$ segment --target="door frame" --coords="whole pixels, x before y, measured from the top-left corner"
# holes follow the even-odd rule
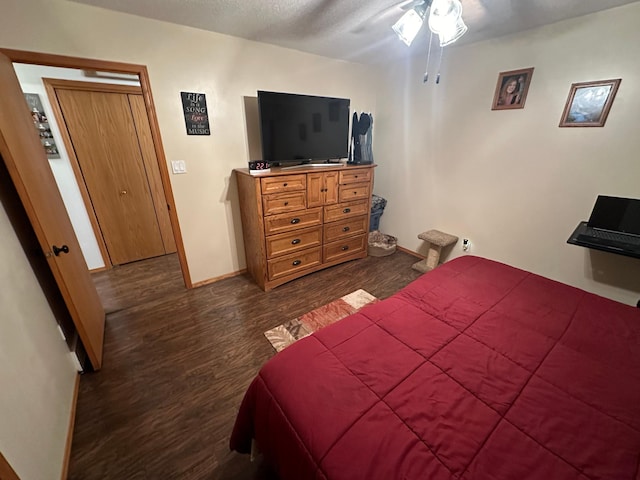
[[[4,456],[0,450],[0,480],[20,480],[17,474],[13,469]]]
[[[177,214],[170,178],[153,100],[147,67],[142,65],[53,54],[3,48],[0,48],[0,52],[6,56],[14,63],[19,63],[97,71],[131,74],[137,74],[139,79],[146,110],[149,122],[165,197],[169,208],[169,215],[176,245],[179,260],[186,288],[194,288],[190,276],[185,251]]]

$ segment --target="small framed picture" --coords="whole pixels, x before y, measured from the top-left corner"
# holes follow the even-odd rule
[[[501,72],[499,74],[493,99],[492,110],[496,110],[519,109],[524,108],[526,98],[533,74],[534,67],[524,69]]]
[[[55,143],[48,120],[43,108],[41,100],[38,94],[28,93],[24,93],[24,96],[29,106],[30,113],[35,127],[37,131],[44,149],[49,159],[50,158],[60,158],[59,152]]]
[[[577,83],[572,84],[570,90],[560,122],[559,127],[602,127],[605,123],[621,81],[621,79],[613,79],[609,80]]]

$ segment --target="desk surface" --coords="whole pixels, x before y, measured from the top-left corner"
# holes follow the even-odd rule
[[[601,239],[594,239],[587,241],[579,238],[580,235],[586,233],[587,225],[587,221],[581,221],[567,241],[567,243],[607,252],[631,257],[636,258],[640,258],[640,251],[634,250],[628,250],[619,246],[610,244],[606,241]]]

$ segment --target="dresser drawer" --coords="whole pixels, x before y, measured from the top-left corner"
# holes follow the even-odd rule
[[[299,271],[320,265],[322,253],[321,247],[307,249],[299,252],[267,261],[268,271],[268,276],[269,280],[273,280],[293,274]]]
[[[368,182],[371,180],[373,171],[372,169],[351,169],[347,170],[340,171],[339,184],[347,184]]]
[[[361,216],[355,218],[331,223],[324,226],[324,242],[327,243],[340,239],[364,233],[367,231],[367,216]]]
[[[269,216],[264,219],[265,235],[271,235],[323,224],[322,223],[322,208],[316,208]]]
[[[296,175],[285,175],[263,178],[261,178],[261,183],[262,195],[267,194],[280,193],[292,191],[305,190],[306,188],[306,175],[302,174],[298,174]]]
[[[286,233],[270,236],[266,238],[266,242],[267,258],[279,256],[312,247],[319,247],[322,243],[322,227],[315,227],[304,229]]]
[[[324,217],[326,223],[349,218],[356,216],[367,214],[369,209],[369,202],[365,200],[365,201],[350,202],[327,206],[324,207]]]
[[[361,235],[330,243],[324,246],[324,257],[323,261],[327,263],[348,255],[364,252],[366,246],[367,236],[363,234]]]
[[[278,214],[288,212],[305,209],[306,205],[306,192],[303,191],[289,193],[266,195],[262,195],[263,211],[264,215]]]
[[[361,184],[341,185],[339,187],[339,203],[356,200],[366,199],[370,198],[369,183],[359,183]]]

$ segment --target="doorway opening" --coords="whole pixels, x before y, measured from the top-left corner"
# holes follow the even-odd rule
[[[168,226],[165,221],[164,242],[171,243],[168,236],[173,236],[176,251],[179,261],[184,283],[187,288],[193,287],[190,277],[180,230],[167,166],[151,91],[149,78],[146,66],[116,62],[48,54],[8,49],[0,49],[1,53],[5,55],[15,64],[35,65],[71,69],[84,74],[89,83],[114,83],[115,79],[128,79],[131,86],[131,79],[138,79],[140,96],[134,99],[136,112],[139,117],[146,116],[148,123],[148,129],[143,134],[145,143],[144,150],[149,164],[153,161],[157,175],[152,179],[150,174],[147,181],[154,188],[156,197],[164,196],[168,218]],[[167,253],[171,253],[173,249],[171,245]]]
[[[81,71],[104,72],[108,74],[136,76],[140,84],[133,100],[127,99],[130,111],[139,117],[148,120],[143,134],[146,138],[147,160],[151,161],[157,173],[155,179],[151,179],[145,167],[145,180],[140,182],[147,184],[149,192],[155,184],[156,194],[160,193],[165,198],[156,202],[153,207],[154,213],[149,217],[155,217],[156,223],[160,222],[156,208],[161,211],[165,205],[165,237],[162,238],[163,254],[171,253],[164,246],[170,236],[175,244],[173,258],[177,258],[184,285],[188,288],[192,287],[174,202],[166,161],[159,130],[146,66],[139,65],[38,53],[0,48],[0,53],[14,64],[36,65],[74,69]],[[58,283],[83,343],[90,345],[92,354],[90,359],[93,366],[99,368],[101,363],[102,343],[103,338],[97,313],[95,335],[83,320],[82,312],[74,306],[74,292],[81,292],[83,287],[76,281],[73,289],[65,288],[65,266],[78,249],[68,254],[69,249],[55,247],[59,240],[52,241],[47,238],[47,232],[37,227],[41,246],[53,269]],[[41,145],[47,154],[55,155],[56,149],[51,149],[53,138],[48,136],[52,133],[39,127],[54,114],[44,118],[35,116],[38,112],[31,112],[39,131],[44,131],[40,137]],[[8,128],[7,133],[12,135],[11,145],[21,147],[15,150],[16,157],[10,161],[19,161],[25,151],[17,139],[26,138],[33,142],[25,127],[18,129]],[[38,201],[30,205],[30,216],[32,223],[40,213],[44,219],[49,209],[44,202]],[[26,168],[30,175],[27,187],[37,185],[37,171],[30,166]],[[22,202],[29,201],[30,196],[38,197],[38,188],[28,191],[21,190]],[[112,256],[109,252],[105,268],[119,262],[112,262]],[[12,93],[17,98],[12,104],[19,110],[18,93]],[[42,207],[43,212],[38,212],[38,206]],[[53,254],[49,251],[53,243]],[[20,101],[26,106],[25,98]],[[18,181],[20,177],[14,177],[14,181]],[[91,210],[96,211],[92,203]],[[84,281],[85,287],[90,282]],[[86,295],[79,295],[77,300]],[[66,211],[63,216],[69,217]],[[37,149],[34,142],[33,148]]]

